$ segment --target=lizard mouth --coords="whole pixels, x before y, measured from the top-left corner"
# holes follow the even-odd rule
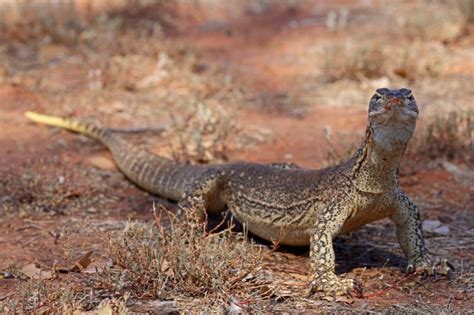
[[[387,123],[391,121],[410,122],[417,119],[418,115],[416,111],[412,110],[405,105],[403,100],[399,98],[392,98],[387,100],[383,107],[377,110],[369,112],[369,118],[377,122],[382,123]]]
[[[415,119],[418,117],[418,113],[405,107],[389,108],[388,109],[384,107],[376,111],[373,111],[369,113],[369,117],[372,118],[404,118],[408,119],[410,118]]]

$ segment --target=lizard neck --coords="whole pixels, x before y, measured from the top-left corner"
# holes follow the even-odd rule
[[[352,172],[352,179],[359,190],[372,193],[381,193],[393,189],[399,185],[399,167],[409,139],[402,141],[397,140],[393,142],[385,142],[378,141],[374,131],[369,124],[366,131],[366,136],[362,145],[356,153],[355,162]]]

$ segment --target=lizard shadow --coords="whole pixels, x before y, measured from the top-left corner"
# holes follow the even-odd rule
[[[360,234],[365,234],[363,229],[352,233],[350,237],[346,236],[339,236],[334,239],[333,244],[336,257],[336,274],[341,274],[349,272],[357,268],[369,268],[392,267],[401,269],[405,268],[408,260],[402,256],[385,249],[380,248],[363,240]],[[209,215],[207,228],[210,230],[216,229],[218,231],[230,226],[233,232],[242,232],[244,229],[242,224],[228,213],[225,213],[224,222],[222,225],[223,215]],[[309,247],[296,247],[279,245],[276,251],[292,254],[299,257],[306,257],[309,259]],[[248,231],[248,236],[257,243],[271,247],[272,243]],[[367,238],[366,234],[363,238]],[[357,241],[351,239],[357,239]]]

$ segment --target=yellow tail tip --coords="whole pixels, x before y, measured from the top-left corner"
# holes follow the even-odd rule
[[[40,117],[43,116],[39,114],[34,112],[28,111],[27,110],[24,114],[24,116],[30,119],[31,120],[35,120],[35,119]]]
[[[60,117],[44,115],[33,112],[28,111],[24,113],[24,116],[33,121],[39,123],[54,126],[66,128],[70,127],[69,126],[68,122],[64,119]]]

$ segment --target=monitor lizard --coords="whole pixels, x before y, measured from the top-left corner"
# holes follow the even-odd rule
[[[111,152],[118,167],[132,182],[151,193],[177,201],[181,209],[197,209],[200,218],[204,219],[207,212],[216,213],[227,209],[253,233],[261,238],[292,246],[310,246],[310,259],[313,273],[309,287],[309,294],[321,291],[326,294],[350,294],[355,284],[352,279],[343,279],[335,275],[335,257],[332,241],[336,235],[354,230],[365,224],[388,217],[395,223],[398,241],[408,260],[407,272],[420,271],[431,275],[435,273],[448,274],[454,269],[446,260],[436,263],[428,256],[422,234],[419,210],[399,186],[399,167],[406,147],[414,131],[418,115],[418,108],[411,90],[380,88],[370,99],[365,139],[360,147],[352,157],[338,165],[319,170],[305,169],[293,164],[280,163],[268,164],[246,163],[233,163],[218,165],[194,165],[182,163],[158,156],[142,148],[129,144],[110,130],[74,120],[25,112],[26,117],[36,122],[68,129],[96,139],[105,145]]]

